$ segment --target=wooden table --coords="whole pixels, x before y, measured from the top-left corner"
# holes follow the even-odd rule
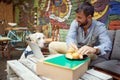
[[[8,27],[5,29],[9,31],[10,30],[28,30],[28,28],[26,27]]]
[[[6,37],[0,37],[0,49],[2,53],[2,57],[4,57],[4,52],[6,52],[9,60],[11,57],[10,56],[9,43],[11,40],[10,38]]]

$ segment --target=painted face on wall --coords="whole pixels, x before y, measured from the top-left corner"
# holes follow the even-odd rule
[[[79,26],[83,27],[88,24],[88,20],[83,11],[78,12],[80,13],[76,13],[76,19],[78,23]]]

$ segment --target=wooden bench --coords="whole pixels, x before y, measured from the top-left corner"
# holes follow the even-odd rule
[[[47,78],[43,76],[39,76],[37,75],[35,70],[36,68],[35,69],[36,65],[35,67],[36,60],[34,58],[30,58],[24,62],[17,60],[11,60],[7,61],[7,72],[8,76],[7,74],[7,80],[53,80],[48,78]],[[111,76],[95,70],[93,69],[89,70],[78,80],[112,80],[112,77]]]
[[[91,70],[86,71],[86,73],[84,73],[84,75],[79,79],[82,80],[113,80],[112,77],[113,76],[108,75],[93,69],[89,69]]]
[[[7,61],[7,65],[8,77],[7,75],[8,78],[13,77],[15,77],[16,74],[16,78],[18,75],[19,79],[24,80],[43,80],[41,79],[31,71],[18,61],[16,60],[10,60],[12,61]]]

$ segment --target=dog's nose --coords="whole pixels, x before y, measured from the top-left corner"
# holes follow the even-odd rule
[[[44,46],[47,47],[48,47],[48,43],[44,43]]]

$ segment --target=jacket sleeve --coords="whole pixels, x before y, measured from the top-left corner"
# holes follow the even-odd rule
[[[103,24],[99,25],[101,26],[97,26],[100,28],[97,29],[98,35],[98,40],[99,44],[93,47],[95,48],[99,48],[101,52],[100,56],[101,55],[103,55],[111,51],[112,47],[112,43],[108,34],[107,29],[106,31],[106,26]]]
[[[78,24],[75,20],[71,23],[70,28],[68,34],[66,38],[67,47],[68,47],[70,43],[75,43],[76,45],[76,32],[78,25]]]

